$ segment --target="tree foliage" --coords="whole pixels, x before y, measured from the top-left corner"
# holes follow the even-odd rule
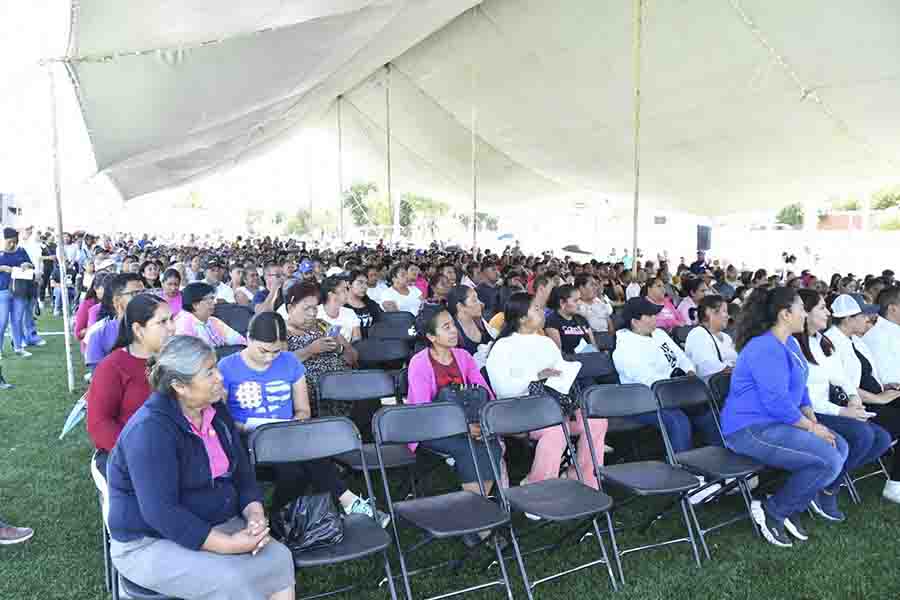
[[[480,212],[476,212],[476,231],[483,231],[485,230],[494,232],[498,230],[499,226],[499,222],[498,218],[488,213]],[[468,230],[472,228],[472,215],[468,213],[461,213],[456,215],[457,219],[464,228]]]
[[[309,233],[311,226],[311,221],[309,211],[301,209],[284,221],[284,233],[287,235],[301,236]],[[278,223],[277,216],[276,214],[276,223]]]
[[[804,213],[802,204],[796,203],[783,207],[778,213],[776,217],[776,222],[782,224],[794,227],[802,226],[804,221]]]
[[[376,184],[372,182],[366,183],[357,183],[352,185],[350,189],[346,191],[344,195],[343,206],[350,211],[354,225],[358,227],[375,224],[369,212],[369,195],[377,192],[377,188]]]
[[[872,208],[876,210],[884,210],[900,206],[900,185],[894,185],[882,189],[874,193],[872,199]]]

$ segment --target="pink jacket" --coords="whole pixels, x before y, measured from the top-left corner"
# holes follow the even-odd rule
[[[669,331],[675,327],[679,326],[686,325],[682,316],[672,303],[671,298],[667,297],[662,305],[662,310],[657,316],[657,327]]]
[[[423,404],[432,402],[438,391],[434,372],[429,356],[430,348],[425,348],[411,358],[408,369],[408,385],[407,404]],[[488,390],[490,397],[495,397],[480,372],[472,356],[462,348],[451,348],[451,352],[461,372],[464,384],[473,384],[481,386]],[[415,451],[417,444],[413,443],[409,445],[411,451]]]

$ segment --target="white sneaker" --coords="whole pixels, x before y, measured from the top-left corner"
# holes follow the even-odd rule
[[[883,492],[882,497],[888,501],[900,504],[900,481],[890,480],[886,482]]]
[[[39,341],[34,344],[31,345],[37,347],[42,347],[47,345],[47,341],[43,339],[40,339]]]
[[[32,353],[29,352],[23,348],[24,349],[18,349],[14,350],[14,353],[19,356],[23,358],[31,357]]]
[[[749,491],[753,491],[757,488],[759,484],[759,477],[755,475],[747,480]],[[736,486],[728,491],[727,495],[731,496],[740,494],[740,488]],[[725,480],[726,485],[731,484],[734,480],[734,478],[729,478]]]
[[[698,492],[694,492],[688,496],[689,502],[693,505],[697,505],[702,503],[711,496],[717,493],[721,488],[721,484],[714,484]],[[698,476],[699,483],[699,487],[702,487],[706,485],[705,478]]]

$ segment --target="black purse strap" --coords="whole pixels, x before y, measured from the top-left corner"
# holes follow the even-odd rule
[[[709,335],[712,338],[719,362],[723,362],[721,352],[719,347],[718,342],[715,337],[705,326],[701,325],[701,326]]]

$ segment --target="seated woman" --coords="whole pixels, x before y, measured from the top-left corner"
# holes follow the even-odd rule
[[[422,332],[428,341],[429,346],[411,358],[408,371],[408,404],[423,404],[432,402],[441,388],[451,384],[476,385],[486,389],[492,395],[471,355],[457,346],[459,333],[448,311],[441,310],[431,314],[424,324]],[[422,447],[451,455],[455,463],[455,469],[462,482],[462,489],[479,494],[478,473],[484,479],[486,493],[491,494],[493,473],[487,448],[481,439],[481,432],[479,424],[470,424],[469,429],[474,442],[475,456],[474,462],[465,435],[423,442]],[[488,536],[484,534],[480,539],[471,535],[464,539],[468,545],[473,545]],[[415,451],[418,444],[410,444],[410,450]],[[505,474],[505,467],[501,464],[500,472]],[[474,293],[474,289],[465,287]]]
[[[736,345],[739,355],[731,380],[730,391],[722,411],[722,427],[726,446],[737,453],[748,456],[766,465],[788,472],[788,479],[774,494],[763,501],[753,501],[751,508],[752,517],[769,543],[782,547],[792,547],[791,536],[801,540],[809,539],[798,518],[822,492],[838,482],[846,461],[848,450],[846,441],[819,422],[812,408],[807,387],[809,367],[801,349],[793,335],[803,331],[806,314],[801,300],[794,288],[758,288],[750,295],[737,322]]]
[[[544,327],[544,306],[542,301],[534,299],[527,293],[512,294],[505,308],[504,327],[490,351],[486,366],[491,384],[498,398],[509,398],[528,394],[530,383],[561,374],[556,368],[563,360],[560,350],[550,339],[537,333]],[[558,477],[562,458],[567,446],[561,427],[555,426],[529,433],[531,438],[537,441],[536,455],[529,474],[522,483],[535,482]],[[578,436],[578,463],[587,485],[598,487],[580,410],[574,410],[570,416],[569,427],[572,434]],[[598,451],[598,459],[602,462],[605,436],[608,424],[606,419],[591,419],[590,424],[593,444]],[[576,477],[573,465],[568,473],[571,478]]]
[[[169,304],[173,316],[176,316],[182,311],[183,301],[181,289],[182,277],[179,271],[173,268],[169,268],[165,272],[162,278],[163,299]]]
[[[155,260],[145,260],[140,266],[138,273],[139,273],[142,279],[145,289],[150,290],[154,290],[162,288],[159,276],[160,274],[160,264]]]
[[[727,326],[729,319],[728,304],[722,296],[713,295],[702,298],[698,310],[698,317],[701,325],[692,329],[687,337],[685,345],[685,352],[687,356],[696,367],[697,375],[702,378],[706,379],[719,372],[730,372],[736,363],[737,355],[732,339],[724,330]]]
[[[240,352],[224,358],[217,364],[225,387],[227,405],[239,431],[248,432],[267,422],[310,419],[311,415],[304,366],[292,353],[283,350],[287,341],[287,326],[282,317],[275,312],[266,312],[253,317],[249,325],[247,347]],[[308,486],[312,485],[314,493],[333,492],[347,514],[360,513],[373,517],[376,513],[373,502],[364,500],[349,490],[340,479],[336,466],[329,460],[299,462],[275,466],[276,482],[272,505],[272,510],[279,510],[305,492]],[[389,516],[377,510],[379,521],[384,528],[389,524]]]
[[[367,294],[368,288],[368,281],[365,272],[360,270],[351,271],[349,292],[344,306],[354,312],[359,322],[360,334],[363,339],[368,338],[368,330],[374,323],[380,319],[382,311],[377,302],[373,301]]]
[[[671,298],[666,295],[666,286],[662,278],[658,277],[654,277],[648,281],[642,291],[641,295],[654,304],[660,307],[660,311],[657,315],[657,327],[663,329],[668,332],[679,326],[683,326],[687,324],[673,304]]]
[[[409,285],[406,265],[402,263],[395,263],[388,272],[388,281],[391,285],[380,294],[380,305],[384,311],[402,311],[417,315],[422,303],[422,295],[420,290]]]
[[[187,285],[182,292],[182,305],[183,309],[175,318],[177,334],[198,337],[214,348],[230,345],[246,345],[246,340],[244,336],[234,330],[221,320],[213,316],[216,300],[216,289],[204,282],[194,282]]]
[[[826,335],[833,344],[846,376],[850,382],[858,387],[859,395],[867,410],[875,414],[871,421],[885,429],[895,440],[900,434],[900,391],[893,389],[886,389],[880,379],[870,350],[862,339],[875,322],[866,314],[855,299],[848,295],[842,295],[837,297],[832,305],[832,327],[827,330]],[[900,456],[895,455],[883,493],[885,499],[900,504]]]
[[[673,377],[696,374],[694,364],[675,342],[662,329],[656,328],[656,317],[662,308],[642,297],[631,299],[624,305],[622,315],[625,328],[617,331],[615,349],[612,356],[621,384],[639,383],[650,387],[653,383]],[[682,452],[692,448],[694,428],[698,430],[707,445],[722,445],[713,415],[708,410],[689,415],[680,409],[663,409],[661,413],[674,453]],[[659,427],[656,413],[647,413],[633,419],[649,426]]]
[[[467,286],[459,285],[452,288],[447,298],[447,310],[450,314],[458,333],[457,339],[460,348],[473,356],[479,354],[486,355],[487,346],[494,341],[494,332],[482,317],[483,304],[479,300],[476,290]],[[433,311],[429,317],[436,315],[439,311]]]
[[[335,337],[327,335],[330,326],[317,318],[320,292],[319,287],[315,282],[297,282],[291,287],[286,296],[287,322],[287,347],[304,365],[312,416],[350,416],[353,403],[347,402],[319,402],[318,392],[320,378],[327,373],[344,371],[350,368],[346,356],[346,346],[341,343],[341,336]]]
[[[848,453],[844,470],[851,471],[856,468],[874,462],[888,450],[892,441],[891,435],[881,427],[867,421],[876,414],[868,412],[860,399],[857,386],[849,380],[829,338],[822,334],[827,325],[829,314],[823,297],[816,291],[801,288],[798,292],[808,316],[803,331],[794,334],[808,363],[809,372],[807,386],[810,401],[818,421],[844,438],[848,446]],[[837,499],[841,478],[830,487],[825,489],[812,503],[813,510],[825,518],[835,521],[843,521],[845,517],[838,507]],[[843,392],[846,407],[834,402],[837,398],[831,391]]]
[[[429,288],[430,294],[427,300],[428,303],[446,305],[449,292],[452,287],[450,280],[443,272],[436,272],[431,278],[429,282]]]
[[[108,463],[110,555],[117,570],[130,581],[168,596],[186,599],[293,600],[295,568],[291,551],[271,538],[260,492],[245,449],[223,402],[219,402],[224,392],[213,349],[198,337],[175,336],[166,343],[150,373],[150,382],[155,391],[122,430]]]
[[[157,355],[165,343],[174,333],[174,324],[169,306],[161,299],[149,294],[140,294],[128,304],[113,351],[97,365],[87,393],[87,430],[97,450],[97,466],[101,473],[105,473],[107,457],[115,445],[120,433],[131,417],[144,403],[152,392],[147,376],[147,360]]]
[[[76,338],[80,341],[81,354],[84,355],[86,348],[84,341],[85,336],[89,327],[88,322],[90,310],[95,306],[99,305],[104,294],[104,287],[105,283],[110,276],[106,273],[98,273],[92,280],[91,284],[77,310],[75,314],[74,325],[74,330]]]
[[[684,298],[679,304],[677,309],[682,321],[687,325],[694,325],[698,324],[698,318],[697,311],[699,304],[708,292],[708,287],[705,281],[699,277],[692,276],[684,280],[682,287],[682,294]]]
[[[596,349],[592,330],[586,319],[578,313],[578,304],[581,293],[572,285],[566,284],[552,290],[548,304],[552,311],[545,323],[544,330],[547,336],[553,341],[563,354],[571,354],[588,344],[594,349]]]
[[[338,328],[339,334],[346,342],[351,343],[361,339],[360,321],[353,310],[344,306],[349,292],[349,285],[345,278],[337,276],[332,276],[324,279],[320,289],[320,299],[321,303],[318,308],[317,318],[327,323],[333,328]]]
[[[111,277],[105,284],[103,298],[99,308],[97,321],[88,327],[84,337],[85,349],[84,357],[86,366],[92,370],[112,351],[118,338],[120,323],[132,298],[144,291],[144,286],[139,275],[132,273],[122,273]]]

